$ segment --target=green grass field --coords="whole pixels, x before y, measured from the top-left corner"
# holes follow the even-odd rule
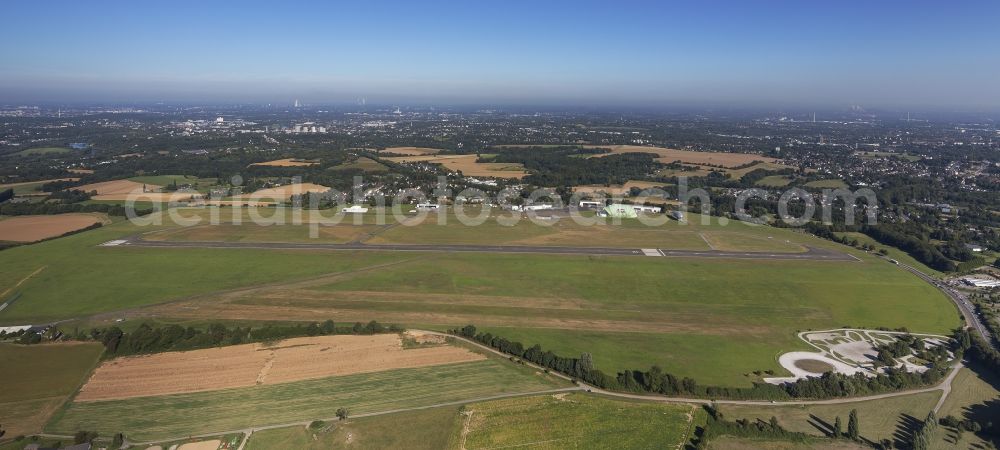
[[[653,248],[695,250],[727,250],[797,252],[805,250],[800,246],[786,241],[788,233],[768,227],[758,227],[739,222],[730,222],[721,226],[717,218],[712,218],[707,225],[701,223],[702,215],[690,214],[686,225],[670,219],[661,224],[649,226],[636,219],[622,219],[619,224],[610,219],[605,222],[581,223],[569,218],[532,221],[525,216],[509,225],[499,222],[513,216],[509,213],[494,211],[483,223],[473,226],[464,224],[451,212],[447,212],[445,225],[439,225],[437,214],[430,214],[421,222],[413,220],[379,233],[366,242],[373,244],[465,244],[567,246],[633,248]],[[480,209],[470,209],[465,215],[476,218]],[[588,216],[582,220],[603,220]]]
[[[957,417],[961,420],[968,419],[983,423],[990,421],[996,423],[1000,413],[1000,377],[983,370],[977,372],[967,368],[963,368],[953,381],[951,394],[944,402],[937,416],[942,417],[950,415]],[[990,448],[989,436],[965,432],[960,435],[956,430],[941,426],[935,433],[935,443],[934,448]],[[1000,446],[1000,438],[993,436],[992,447]]]
[[[139,231],[130,224],[120,223],[68,237],[29,246],[22,246],[0,252],[0,287],[6,289],[40,267],[46,268],[17,289],[21,294],[17,302],[0,313],[0,323],[12,325],[62,319],[152,304],[198,294],[251,285],[290,281],[300,278],[349,270],[401,258],[397,255],[372,252],[273,251],[248,249],[221,251],[209,249],[177,249],[163,250],[136,248],[115,248],[97,247],[100,243]]]
[[[348,224],[317,227],[318,231],[317,238],[310,238],[310,225],[292,225],[265,227],[251,224],[247,225],[219,224],[177,229],[150,235],[145,239],[152,240],[181,241],[257,242],[308,242],[341,243],[351,242],[364,237],[371,233],[378,231],[382,227],[375,225],[356,225]]]
[[[756,184],[760,186],[769,187],[782,187],[786,186],[791,183],[792,179],[791,177],[784,175],[770,175],[772,176],[767,176],[759,180]]]
[[[484,449],[526,447],[542,449],[584,448],[680,448],[689,441],[697,421],[703,420],[703,413],[696,406],[622,402],[583,394],[567,394],[514,398],[467,405],[464,410],[463,427],[458,448],[473,450]]]
[[[710,450],[754,450],[758,449],[779,450],[856,450],[869,449],[870,447],[844,440],[835,440],[820,438],[806,442],[779,441],[766,439],[736,438],[724,436],[709,441],[705,449]]]
[[[332,167],[331,170],[343,170],[352,169],[361,170],[367,172],[384,172],[388,171],[388,167],[376,161],[366,157],[359,157],[353,161]]]
[[[58,154],[69,153],[71,149],[64,147],[40,147],[23,150],[14,154],[20,156],[26,156],[41,155]]]
[[[449,406],[430,409],[359,418],[350,418],[346,421],[327,422],[320,430],[311,430],[303,426],[299,426],[260,431],[252,434],[246,446],[247,450],[268,450],[282,448],[290,449],[317,450],[359,448],[376,449],[440,450],[452,447],[460,431],[461,425],[458,406]]]
[[[82,383],[86,376],[95,365],[103,349],[99,344],[54,344],[25,346],[9,344],[0,344],[0,388],[0,422],[8,432],[8,437],[39,432],[47,419]]]
[[[43,185],[50,181],[38,181],[40,182],[26,183],[22,184],[18,183],[18,184],[14,186],[10,186],[13,190],[16,195],[21,195],[40,194],[44,193],[41,189]],[[0,191],[4,191],[7,187],[0,185]]]
[[[324,308],[393,321],[445,326],[468,322],[530,345],[537,343],[570,356],[591,351],[598,367],[608,371],[642,368],[655,364],[683,376],[691,376],[703,383],[748,386],[754,378],[743,375],[758,370],[780,370],[775,359],[784,351],[807,349],[795,336],[795,331],[849,326],[868,327],[901,327],[944,334],[959,323],[955,308],[931,286],[914,280],[912,276],[887,263],[869,257],[858,263],[650,258],[585,258],[535,255],[443,254],[346,278],[326,286],[299,291],[265,294],[237,301],[235,305],[277,305],[314,310]]]
[[[829,430],[839,415],[845,430],[851,409],[857,409],[858,413],[860,436],[877,443],[882,439],[896,439],[897,432],[907,435],[913,431],[914,419],[921,422],[933,408],[940,397],[940,392],[924,393],[885,399],[840,404],[797,406],[761,406],[721,405],[720,409],[727,420],[748,419],[752,421],[759,419],[767,421],[773,416],[777,418],[781,426],[788,430],[823,436],[823,429]]]
[[[481,361],[449,365],[335,377],[273,385],[223,390],[210,392],[96,402],[71,403],[65,411],[56,415],[46,428],[50,433],[71,433],[79,429],[96,430],[102,434],[124,431],[133,439],[153,440],[234,430],[255,426],[332,418],[337,408],[343,407],[355,414],[378,412],[486,397],[499,394],[538,391],[565,387],[564,382],[542,375],[527,367],[513,365],[504,360],[491,358]]]
[[[65,445],[70,445],[73,443],[71,439],[69,440],[63,439],[41,438],[34,435],[34,439],[27,437],[19,441],[15,440],[8,441],[0,445],[0,450],[22,450],[27,446],[31,444],[36,444],[40,446],[40,448],[59,448]],[[5,440],[17,436],[7,436],[5,435],[3,439]]]
[[[817,188],[836,189],[845,189],[849,186],[845,182],[839,179],[829,179],[825,180],[821,180],[806,182],[804,186]]]

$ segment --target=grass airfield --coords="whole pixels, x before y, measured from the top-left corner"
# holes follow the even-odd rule
[[[737,250],[801,253],[805,246],[832,248],[858,256],[858,262],[696,259],[685,258],[350,251],[98,247],[102,242],[139,233],[162,240],[300,241],[308,238],[308,225],[259,226],[246,223],[251,213],[236,216],[245,223],[235,226],[231,209],[221,208],[221,227],[138,226],[121,221],[103,228],[47,242],[0,252],[0,292],[24,281],[8,295],[18,299],[0,314],[0,324],[43,323],[67,318],[106,324],[118,317],[190,320],[306,321],[330,318],[342,322],[373,320],[441,330],[470,323],[528,344],[537,343],[568,356],[591,351],[597,367],[612,373],[621,369],[645,369],[655,364],[680,376],[691,376],[703,384],[747,386],[767,370],[783,374],[775,359],[782,352],[807,348],[795,338],[795,331],[841,327],[906,327],[915,332],[944,334],[960,323],[957,311],[936,289],[883,260],[791,230],[731,223],[723,227],[715,217],[705,226],[695,214],[686,226],[670,220],[660,227],[647,228],[635,221],[586,228],[565,219],[548,228],[523,220],[513,227],[490,224],[466,228],[451,217],[447,226],[426,223],[416,226],[379,224],[371,213],[357,218],[359,225],[320,226],[322,242],[467,243],[644,247]],[[188,217],[208,218],[210,209],[176,211]],[[254,214],[274,214],[266,208]]]

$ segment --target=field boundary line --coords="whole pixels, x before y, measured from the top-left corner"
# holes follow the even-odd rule
[[[20,280],[14,285],[7,289],[2,293],[0,293],[0,299],[4,298],[13,290],[17,288],[34,276],[44,270],[48,266],[42,266],[37,269]]]
[[[713,245],[706,237],[703,232],[699,232],[698,234],[701,239],[707,244],[710,249],[714,251],[717,250]]]
[[[14,285],[10,287],[0,294],[0,300],[7,298],[9,294],[31,278],[44,270],[48,265],[43,265],[19,281]],[[1,304],[0,305],[0,313],[13,304],[20,296],[15,292],[11,298]]]

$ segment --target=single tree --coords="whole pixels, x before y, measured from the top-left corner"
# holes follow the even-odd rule
[[[581,354],[579,362],[579,366],[581,374],[586,374],[594,369],[592,356],[589,352],[585,352]]]
[[[840,416],[836,417],[833,432],[833,437],[836,438],[840,438],[842,435],[842,423],[840,417],[838,417]]]
[[[119,449],[123,446],[124,442],[124,437],[123,433],[116,433],[113,438],[112,443],[110,448],[113,449]]]
[[[74,434],[74,444],[79,444],[90,443],[99,436],[96,432],[90,432],[81,430]]]
[[[849,438],[856,441],[859,437],[859,426],[857,412],[856,408],[850,411],[847,432]]]
[[[344,408],[338,408],[336,411],[336,417],[340,420],[345,420],[348,418],[349,414],[348,410]]]

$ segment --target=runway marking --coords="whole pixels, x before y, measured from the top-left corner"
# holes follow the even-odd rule
[[[641,250],[645,256],[649,256],[656,257],[665,256],[657,249],[641,249]]]

